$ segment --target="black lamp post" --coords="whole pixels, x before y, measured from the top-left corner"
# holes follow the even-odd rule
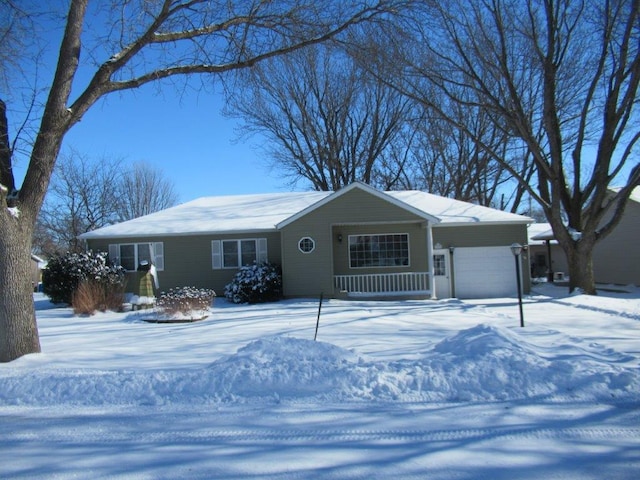
[[[513,243],[510,247],[513,254],[515,258],[516,266],[516,270],[517,286],[519,306],[520,322],[520,326],[524,328],[524,321],[522,303],[522,296],[521,275],[520,270],[521,266],[520,255],[522,251],[523,247],[517,243]]]

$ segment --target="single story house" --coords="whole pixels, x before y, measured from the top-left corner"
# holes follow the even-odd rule
[[[594,278],[597,283],[606,284],[632,285],[640,286],[640,250],[636,247],[640,238],[640,187],[635,187],[619,223],[607,237],[597,243],[593,253]],[[556,279],[566,277],[568,270],[568,263],[564,252],[555,239],[551,226],[547,224],[535,224],[530,227],[530,237],[529,241],[532,260],[539,265],[551,265],[550,276]]]
[[[294,192],[200,198],[178,206],[83,234],[89,250],[109,252],[109,258],[133,272],[141,260],[148,259],[156,265],[161,291],[182,285],[214,289],[220,296],[240,266],[265,261],[282,266],[284,297],[341,297],[470,298],[511,296],[517,293],[516,262],[510,244],[527,244],[527,225],[532,222],[530,218],[418,191],[380,191],[363,183],[354,183],[336,192]],[[530,285],[527,250],[520,256],[523,291],[528,292]]]

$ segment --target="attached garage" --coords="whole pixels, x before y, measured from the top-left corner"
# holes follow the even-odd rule
[[[469,298],[483,298],[508,297],[517,295],[517,287],[515,267],[515,259],[508,245],[497,247],[470,247],[456,248],[453,256],[455,287],[455,296],[462,299]]]

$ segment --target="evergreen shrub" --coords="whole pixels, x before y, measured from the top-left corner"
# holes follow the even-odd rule
[[[53,303],[61,303],[72,304],[74,294],[82,282],[89,282],[97,284],[105,291],[104,296],[114,295],[118,299],[118,292],[124,292],[125,278],[123,267],[107,265],[107,254],[102,252],[94,253],[90,251],[83,253],[68,253],[54,257],[48,261],[47,267],[43,271],[43,291]],[[117,300],[122,304],[122,299]]]
[[[258,303],[276,301],[282,299],[282,278],[280,266],[266,262],[260,262],[250,266],[241,267],[229,284],[225,286],[225,297],[230,301],[234,303]]]

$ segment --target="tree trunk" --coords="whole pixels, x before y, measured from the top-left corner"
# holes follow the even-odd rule
[[[567,258],[569,271],[569,290],[572,292],[578,289],[587,294],[592,295],[596,295],[595,281],[593,265],[593,250],[596,242],[582,239],[580,241],[574,242],[565,250]]]
[[[33,290],[31,270],[31,237],[23,232],[19,232],[19,219],[5,217],[2,227],[11,230],[0,235],[0,362],[8,362],[27,354],[40,352],[40,344],[37,327],[33,298]],[[10,216],[7,212],[3,212],[0,214]]]

